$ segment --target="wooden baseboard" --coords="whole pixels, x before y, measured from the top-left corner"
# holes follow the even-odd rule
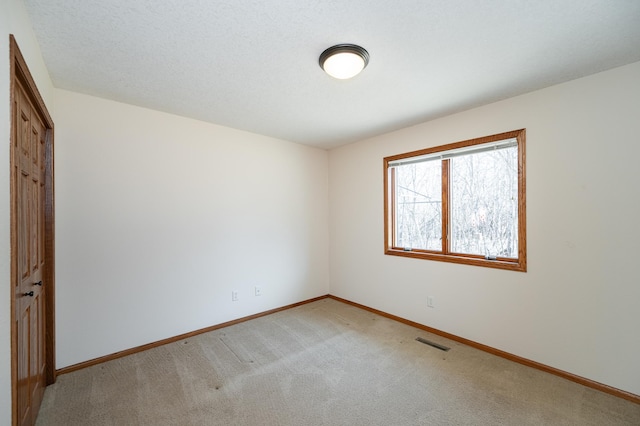
[[[543,364],[479,343],[433,328],[363,305],[335,296],[329,294],[329,298],[345,303],[390,319],[451,340],[470,346],[483,351],[535,369],[543,371],[583,385],[587,387],[595,389],[635,403],[640,405],[640,395],[638,395],[616,388]]]
[[[59,375],[68,373],[106,362],[164,345],[229,326],[248,321],[257,318],[296,307],[327,298],[330,295],[326,295],[314,298],[259,313],[223,323],[179,335],[158,341],[117,352],[112,354],[96,358],[69,366],[57,370],[55,374]]]
[[[57,375],[69,373],[75,371],[112,360],[174,342],[197,335],[289,309],[327,298],[331,299],[371,312],[384,317],[446,338],[523,365],[537,369],[603,392],[640,404],[640,396],[629,392],[625,391],[552,367],[479,343],[418,323],[363,305],[329,294],[245,317],[212,326],[118,352],[62,368],[56,371]]]

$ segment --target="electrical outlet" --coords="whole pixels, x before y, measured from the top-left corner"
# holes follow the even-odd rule
[[[255,296],[261,296],[262,294],[262,287],[260,286],[255,286],[254,289],[255,292]]]
[[[232,301],[238,301],[238,292],[239,291],[233,290],[232,289],[231,296]]]
[[[428,296],[427,299],[427,306],[430,308],[435,308],[434,299],[432,296]]]

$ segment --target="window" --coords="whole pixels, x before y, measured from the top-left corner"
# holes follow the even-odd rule
[[[499,134],[384,158],[385,182],[385,254],[460,263],[526,272],[525,158],[525,129]]]

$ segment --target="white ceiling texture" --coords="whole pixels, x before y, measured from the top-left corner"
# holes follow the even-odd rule
[[[211,0],[25,0],[54,86],[317,147],[330,148],[640,60],[640,0]],[[360,44],[371,54],[368,67],[352,80],[337,80],[326,75],[318,65],[318,57],[327,47],[342,43]]]

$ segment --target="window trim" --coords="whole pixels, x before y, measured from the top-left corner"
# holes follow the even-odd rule
[[[527,270],[526,230],[526,189],[525,166],[526,161],[525,142],[526,128],[493,135],[477,138],[386,157],[383,159],[384,195],[384,233],[385,255],[391,255],[448,262],[501,269],[524,272]],[[449,250],[450,244],[448,240],[449,214],[450,201],[448,192],[449,170],[449,159],[442,159],[442,217],[443,251],[433,251],[421,249],[415,249],[407,250],[403,248],[393,246],[395,228],[394,224],[395,212],[395,177],[389,164],[394,161],[446,151],[513,138],[517,139],[518,158],[518,259],[498,257],[494,260],[489,260],[480,255],[456,253]]]

